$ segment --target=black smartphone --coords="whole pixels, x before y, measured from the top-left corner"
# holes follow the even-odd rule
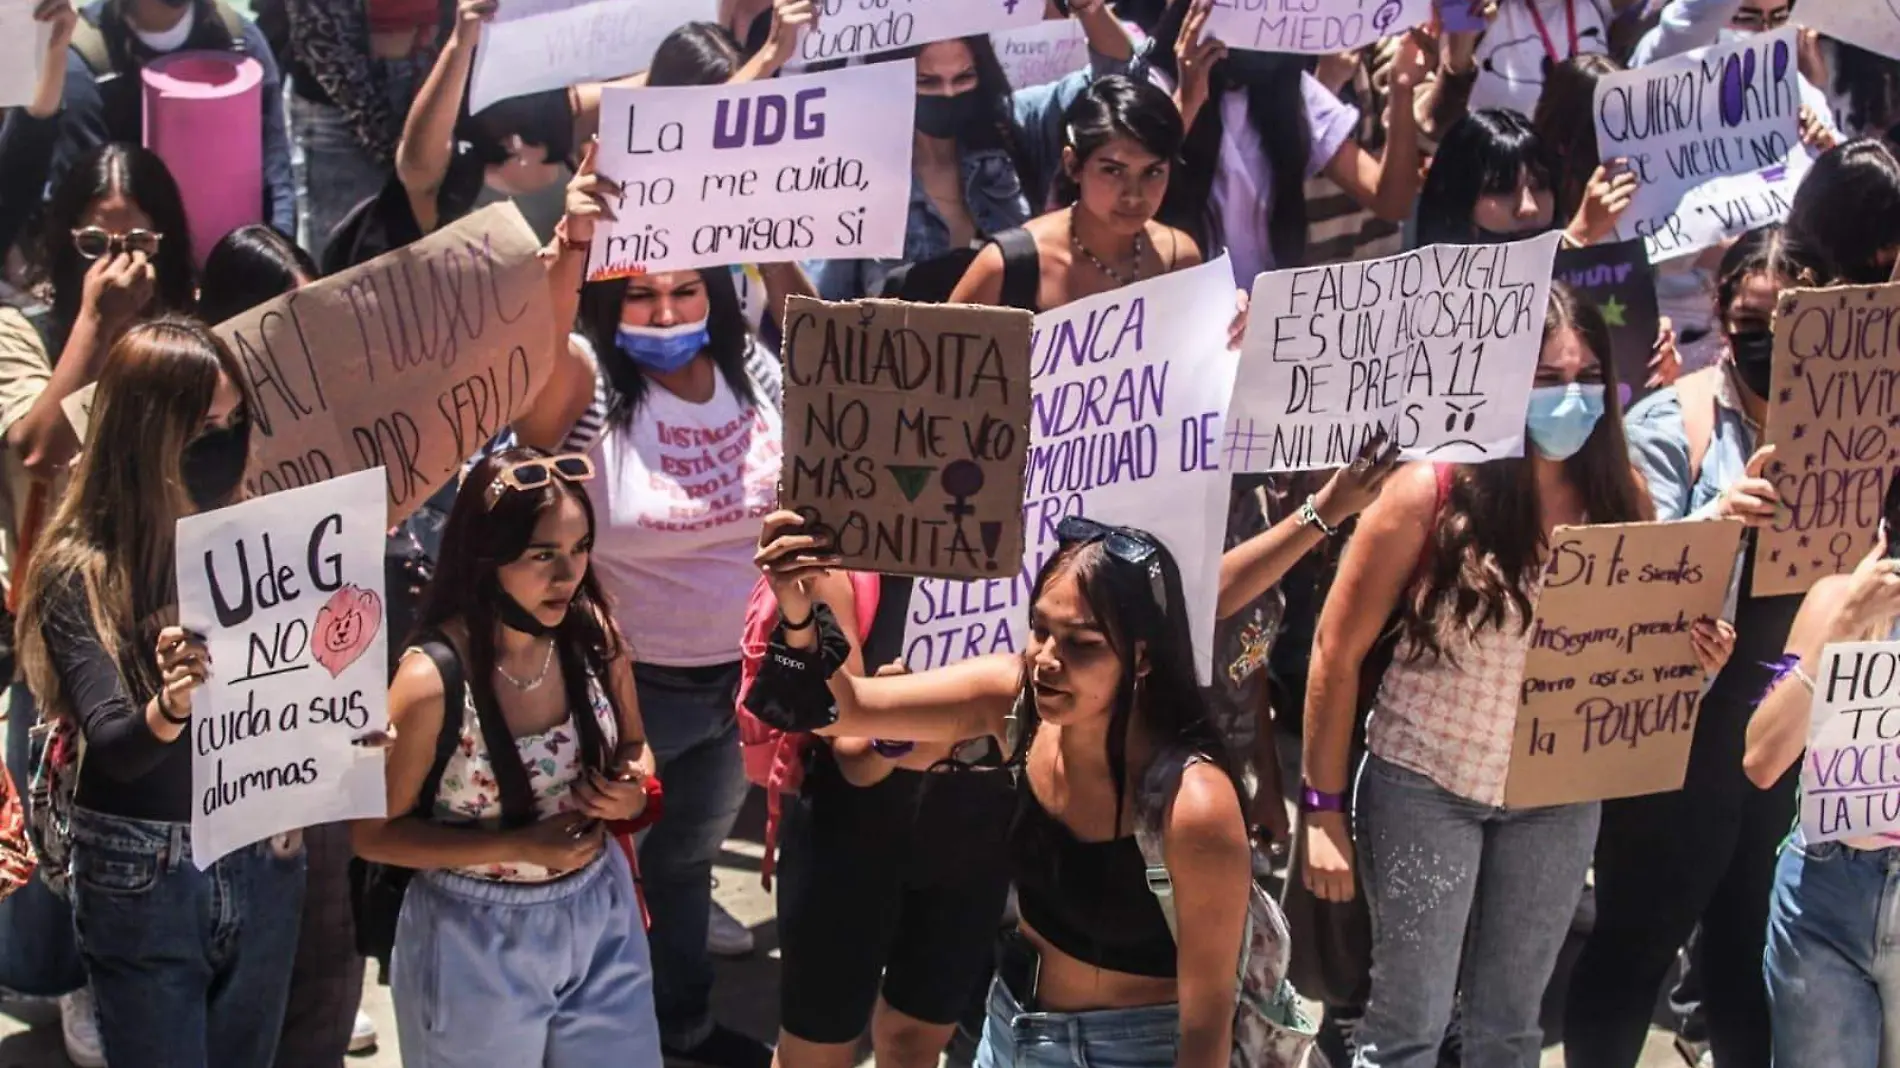
[[[1039,951],[1018,929],[1005,931],[999,938],[997,958],[997,975],[1024,1011],[1034,1011],[1039,984],[1041,959]]]
[[[1900,476],[1891,479],[1887,488],[1883,505],[1882,522],[1887,541],[1887,556],[1891,559],[1900,559]]]

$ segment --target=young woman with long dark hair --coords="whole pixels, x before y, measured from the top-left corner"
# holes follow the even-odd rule
[[[661,1059],[652,1006],[652,966],[628,857],[605,827],[645,811],[653,768],[632,676],[630,650],[608,615],[607,599],[593,567],[596,517],[583,483],[593,475],[586,457],[512,448],[483,458],[462,482],[419,624],[416,649],[400,665],[389,697],[396,738],[388,765],[389,819],[358,822],[354,836],[359,856],[420,871],[403,900],[391,971],[404,1061],[417,1064],[564,1065],[613,1061],[656,1067]],[[436,754],[445,725],[461,738],[444,762]],[[426,810],[417,807],[430,782],[436,787]]]
[[[1417,1068],[1434,1064],[1457,996],[1462,1001],[1464,1064],[1530,1064],[1541,1049],[1538,1007],[1581,893],[1596,838],[1599,805],[1587,803],[1512,810],[1503,805],[1521,676],[1551,531],[1557,526],[1646,520],[1653,514],[1624,443],[1607,327],[1600,313],[1559,283],[1553,288],[1526,426],[1525,456],[1473,466],[1410,465],[1395,476],[1359,522],[1322,613],[1308,693],[1305,756],[1306,884],[1321,899],[1343,901],[1354,897],[1354,865],[1361,862],[1372,925],[1370,1001],[1357,1031],[1358,1065]],[[1348,756],[1363,663],[1396,610],[1399,644],[1376,694],[1355,796],[1353,841],[1345,833]],[[1722,664],[1733,635],[1712,620],[1695,625],[1697,656],[1710,671]]]
[[[951,744],[973,739],[989,744],[958,747],[950,762],[959,774],[1012,774],[1016,811],[1006,836],[1022,919],[1002,951],[977,1064],[994,1067],[1075,1062],[1216,1068],[1230,1062],[1236,1005],[1236,968],[1244,934],[1252,874],[1238,771],[1203,704],[1175,558],[1155,538],[1074,516],[1062,522],[1058,546],[1032,587],[1029,640],[1022,655],[996,654],[909,676],[862,678],[843,672],[829,674],[837,714],[823,734]],[[819,662],[815,672],[795,673],[786,686],[822,688],[825,670],[841,658],[836,616],[814,599],[806,579],[831,564],[817,539],[798,530],[799,518],[776,512],[764,524],[758,561],[776,592],[781,620],[772,641],[795,655]],[[1179,922],[1178,941],[1152,888],[1137,827],[1156,828]],[[992,770],[969,770],[966,748],[983,748]]]
[[[1617,218],[1631,201],[1637,184],[1634,174],[1612,175],[1598,164],[1580,191],[1581,200],[1567,216],[1559,211],[1552,153],[1527,117],[1509,110],[1479,110],[1462,117],[1447,131],[1432,159],[1417,205],[1417,245],[1487,243],[1528,238],[1565,222],[1564,240],[1573,247],[1594,244],[1612,233]]]
[[[241,497],[251,428],[248,378],[235,356],[207,329],[193,320],[167,318],[135,326],[114,344],[94,398],[89,433],[67,491],[34,548],[19,606],[20,659],[27,684],[54,733],[55,747],[85,742],[70,819],[71,890],[79,942],[98,1008],[104,1055],[108,1062],[267,1068],[274,1055],[286,1002],[305,880],[301,835],[292,832],[233,851],[202,870],[191,858],[192,748],[187,740],[198,689],[211,667],[203,642],[176,626],[174,534],[179,517],[222,507]]]
[[[1783,227],[1789,257],[1814,273],[1818,285],[1875,285],[1890,281],[1900,254],[1900,162],[1887,144],[1873,138],[1845,143],[1820,156],[1797,189]]]

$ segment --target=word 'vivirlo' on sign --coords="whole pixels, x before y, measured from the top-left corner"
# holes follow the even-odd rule
[[[1734,521],[1680,521],[1556,528],[1551,537],[1551,548],[1530,633],[1504,804],[1517,808],[1635,796],[1681,788],[1707,675],[1695,654],[1691,631],[1697,622],[1719,616],[1728,590],[1742,525]]]
[[[1435,245],[1387,258],[1263,273],[1255,281],[1241,364],[1221,447],[1228,469],[1239,472],[1294,472],[1346,466],[1381,428],[1414,460],[1471,464],[1522,454],[1525,413],[1541,349],[1557,233],[1513,243],[1463,246]]]
[[[473,114],[500,100],[540,92],[565,89],[570,85],[631,75],[646,69],[662,41],[678,27],[689,22],[717,22],[719,6],[717,0],[505,0],[482,30],[469,82],[468,109]]]
[[[779,504],[806,517],[807,531],[829,532],[847,569],[960,579],[1014,574],[1022,568],[1024,463],[1029,444],[1031,314],[1013,309],[871,300],[836,305],[795,296],[787,303],[785,335],[784,463]]]

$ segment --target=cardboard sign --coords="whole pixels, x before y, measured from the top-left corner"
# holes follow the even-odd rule
[[[787,305],[785,337],[784,465],[780,486],[780,507],[800,512],[812,524],[833,531],[845,568],[893,574],[967,579],[1017,573],[1022,566],[1024,465],[1029,443],[1031,314],[1025,311],[958,305],[918,305],[879,300],[835,304],[794,296]]]
[[[1011,86],[1018,89],[1056,82],[1090,65],[1085,28],[1075,18],[1040,21],[1029,27],[990,34],[991,42]]]
[[[1894,59],[1900,59],[1900,0],[1804,0],[1792,14],[1795,23],[1839,40]]]
[[[1649,361],[1653,358],[1660,328],[1660,312],[1656,289],[1656,275],[1641,241],[1633,240],[1576,248],[1560,248],[1556,254],[1553,276],[1576,290],[1598,307],[1610,329],[1615,373],[1624,410],[1651,391],[1646,385],[1650,376]]]
[[[1411,459],[1465,464],[1522,455],[1525,415],[1541,349],[1557,233],[1517,243],[1467,246],[1436,245],[1382,259],[1263,273],[1255,281],[1241,364],[1221,449],[1232,472],[1294,472],[1350,465],[1362,444],[1382,426]]]
[[[1773,526],[1758,531],[1752,593],[1758,596],[1803,593],[1821,576],[1850,572],[1875,542],[1889,478],[1900,463],[1900,394],[1893,388],[1900,373],[1900,285],[1783,291],[1774,322],[1774,364],[1764,442],[1778,446],[1767,472],[1785,508]]]
[[[692,21],[717,22],[718,0],[507,0],[498,7],[494,19],[483,26],[468,88],[468,108],[472,114],[504,99],[565,87],[582,82],[612,79],[645,70],[663,40],[678,27]]]
[[[1811,161],[1799,138],[1800,78],[1796,65],[1795,30],[1787,28],[1701,49],[1629,71],[1605,75],[1597,81],[1594,100],[1597,141],[1602,160],[1626,159],[1640,186],[1616,226],[1619,239],[1644,239],[1652,263],[1690,254],[1785,217],[1795,190]]]
[[[323,823],[385,815],[384,751],[355,745],[352,741],[388,724],[387,637],[384,621],[384,479],[379,471],[363,471],[323,483],[178,520],[176,557],[180,625],[206,636],[214,673],[191,697],[192,715],[187,734],[193,753],[192,854],[201,871],[235,849],[290,830]]]
[[[1430,21],[1435,0],[1214,0],[1205,31],[1233,48],[1273,52],[1327,54],[1355,50]]]
[[[473,213],[408,246],[285,295],[215,327],[245,366],[254,394],[252,454],[244,485],[249,496],[262,496],[378,466],[386,469],[389,526],[400,522],[461,470],[463,462],[522,414],[549,374],[553,328],[545,274],[537,240],[512,202],[504,202]],[[86,440],[94,385],[65,398],[62,408],[82,442]]]
[[[1718,617],[1724,605],[1742,526],[1735,521],[1682,521],[1556,528],[1526,657],[1505,803],[1520,808],[1636,796],[1681,788],[1700,703],[1708,679],[1694,653],[1690,629],[1697,620]]]
[[[1198,667],[1203,683],[1211,679],[1221,542],[1226,525],[1230,477],[1219,468],[1218,442],[1237,363],[1226,336],[1236,309],[1230,264],[1224,256],[1217,261],[1095,295],[1037,316],[1031,343],[1031,417],[1025,497],[1021,503],[1026,551],[1021,571],[975,583],[920,579],[912,589],[904,659],[913,671],[937,667],[976,656],[1024,648],[1033,582],[1058,545],[1055,531],[1063,517],[1082,514],[1101,523],[1145,529],[1170,550],[1180,567]]]
[[[677,88],[604,90],[598,170],[622,185],[614,222],[597,227],[588,270],[592,280],[718,265],[844,258],[892,258],[902,256],[911,193],[915,62],[905,60],[751,83]]]
[[[50,42],[51,24],[34,19],[34,4],[25,0],[13,0],[0,6],[0,109],[29,105],[37,94],[42,68]]]
[[[1900,830],[1900,760],[1893,739],[1900,736],[1900,641],[1829,644],[1812,676],[1815,682],[1807,750],[1802,757],[1800,827],[1809,843],[1883,835]]]
[[[804,65],[842,60],[957,38],[1031,26],[1042,19],[1044,12],[1041,0],[816,0],[817,22],[800,36],[797,61]]]

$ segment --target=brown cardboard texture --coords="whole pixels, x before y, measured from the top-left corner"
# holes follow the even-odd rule
[[[922,577],[980,579],[1014,575],[1021,570],[1024,550],[1022,507],[1029,437],[1031,313],[1019,310],[965,305],[930,305],[881,300],[831,303],[793,296],[788,303],[783,351],[785,364],[784,468],[780,484],[780,506],[803,514],[810,525],[833,535],[846,568]]]

